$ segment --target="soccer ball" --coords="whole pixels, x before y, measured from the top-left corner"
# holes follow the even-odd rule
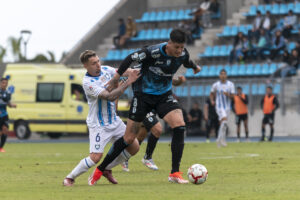
[[[194,184],[201,184],[205,182],[207,180],[208,176],[208,172],[205,166],[200,164],[193,164],[188,170],[188,171],[187,175],[190,182]]]

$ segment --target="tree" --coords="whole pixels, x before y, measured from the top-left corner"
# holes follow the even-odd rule
[[[0,46],[0,63],[4,62],[3,61],[3,59],[6,54],[6,49],[4,47]]]
[[[22,38],[20,37],[21,38],[16,38],[12,36],[10,38],[9,36],[8,42],[11,49],[11,52],[13,56],[15,62],[19,62],[24,60],[24,58],[21,52],[21,42]]]

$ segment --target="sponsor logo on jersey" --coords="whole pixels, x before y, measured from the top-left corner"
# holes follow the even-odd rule
[[[157,64],[160,65],[164,63],[165,62],[161,61],[156,61],[155,64],[156,66]]]
[[[141,61],[146,58],[146,54],[143,52],[138,55],[140,61]]]
[[[168,67],[171,63],[171,60],[168,59],[166,63]]]
[[[151,67],[153,66],[149,67],[149,70],[154,73],[160,76],[165,76],[169,77],[173,75],[171,74],[166,74],[158,67]]]
[[[100,149],[100,145],[98,143],[96,146],[95,144],[95,149],[98,149],[96,150]]]
[[[154,58],[155,59],[160,57],[161,56],[158,52],[157,54],[151,54],[152,58]]]

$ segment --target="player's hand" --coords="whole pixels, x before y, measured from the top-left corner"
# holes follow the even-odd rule
[[[231,95],[227,92],[223,92],[224,95],[228,97]]]
[[[182,76],[178,76],[178,80],[182,83],[181,84],[185,82],[186,82],[186,78],[185,77],[181,75]]]
[[[215,101],[211,101],[212,106],[215,106]]]
[[[118,87],[119,80],[120,78],[120,76],[117,72],[112,79],[105,85],[107,91],[110,92],[114,89]]]
[[[194,70],[193,68],[194,74],[196,74],[201,71],[201,68],[198,64],[197,66]]]
[[[141,76],[140,69],[136,69],[132,70],[133,71],[129,74],[128,78],[129,84],[133,83],[134,82]]]

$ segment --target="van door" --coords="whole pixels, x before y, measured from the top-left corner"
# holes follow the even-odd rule
[[[38,83],[37,86],[36,101],[34,113],[34,119],[30,120],[31,128],[37,132],[50,132],[59,133],[66,132],[67,128],[66,127],[66,106],[64,100],[64,91],[65,87],[64,83]]]
[[[71,86],[71,92],[68,97],[69,101],[67,108],[67,117],[68,121],[67,128],[68,132],[81,133],[87,133],[86,119],[88,112],[88,107],[87,102],[82,86],[78,84],[72,83]]]

